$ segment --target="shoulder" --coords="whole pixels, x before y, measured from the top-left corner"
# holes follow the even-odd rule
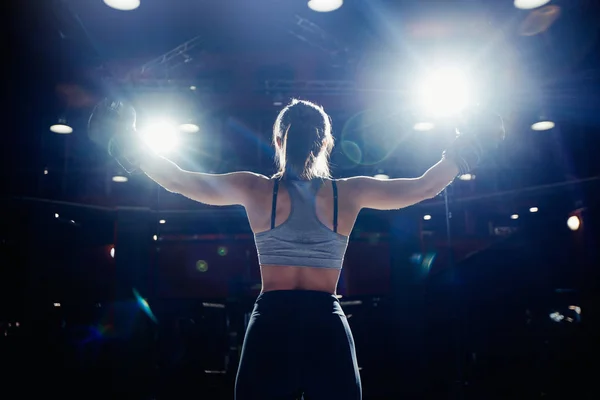
[[[331,179],[332,184],[336,185],[340,195],[354,199],[358,200],[358,196],[360,195],[362,191],[366,190],[369,182],[371,179],[375,180],[375,178],[366,177],[358,176],[354,177],[335,179]]]
[[[370,185],[376,184],[383,181],[381,179],[365,176],[356,176],[352,177],[337,179],[332,180],[335,181],[339,187],[342,187],[349,191],[357,192],[357,193],[366,188]]]
[[[238,172],[231,173],[232,177],[240,187],[250,191],[259,190],[263,189],[272,184],[273,179],[264,175],[248,171],[240,171]]]

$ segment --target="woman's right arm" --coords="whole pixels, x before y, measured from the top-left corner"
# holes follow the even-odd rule
[[[368,177],[359,177],[349,178],[345,180],[359,209],[366,208],[381,210],[389,210],[400,209],[434,197],[453,181],[459,172],[456,163],[446,158],[438,162],[420,177],[409,179],[394,179],[384,180]]]
[[[262,175],[244,171],[221,174],[211,174],[186,171],[180,168],[174,163],[158,155],[148,152],[140,164],[140,169],[149,177],[168,191],[183,195],[191,199],[205,204],[218,206],[239,205],[246,205],[252,194],[257,190],[265,190],[270,179]]]

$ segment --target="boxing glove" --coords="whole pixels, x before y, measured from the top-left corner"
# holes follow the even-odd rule
[[[491,152],[495,150],[505,137],[505,131],[503,121],[499,115],[489,112],[481,110],[476,110],[465,115],[461,124],[456,130],[457,136],[455,140],[443,154],[444,158],[452,160],[458,166],[460,176],[468,173],[477,167]]]
[[[88,137],[96,144],[106,151],[120,164],[127,173],[131,174],[139,171],[139,165],[144,151],[146,151],[144,143],[138,136],[135,128],[136,118],[136,113],[134,108],[120,101],[115,101],[104,98],[94,109],[88,121]]]

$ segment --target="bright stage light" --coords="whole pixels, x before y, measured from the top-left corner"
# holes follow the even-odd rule
[[[428,115],[439,117],[447,117],[459,113],[465,109],[470,101],[470,97],[468,81],[462,72],[455,68],[444,68],[433,72],[430,76],[426,78],[418,89],[418,103],[424,112]]]
[[[128,181],[128,178],[125,176],[120,175],[116,175],[112,177],[112,181],[118,183],[124,183]]]
[[[50,131],[51,131],[58,134],[70,134],[73,132],[73,128],[66,124],[60,123],[59,124],[55,124],[50,127]]]
[[[464,174],[459,176],[459,179],[465,181],[470,181],[475,179],[477,177],[473,174]]]
[[[113,259],[114,258],[115,252],[115,248],[113,247],[111,247],[110,251],[110,255]]]
[[[159,224],[165,224],[166,222],[166,220],[162,219],[160,221],[159,219]]]
[[[538,207],[532,207],[528,210],[532,213],[535,213],[539,211]]]
[[[578,216],[570,216],[567,221],[567,225],[570,230],[575,231],[579,229],[580,228],[581,222]]]
[[[413,126],[413,130],[422,132],[432,130],[435,126],[433,123],[429,122],[418,122]]]
[[[432,216],[431,218],[431,215],[424,215],[423,218],[425,220],[431,220]]]
[[[340,8],[343,4],[343,0],[310,0],[308,3],[308,7],[312,10],[318,12],[329,12],[334,11]]]
[[[514,0],[514,6],[519,9],[529,10],[530,9],[534,9],[542,6],[549,3],[552,0]]]
[[[161,154],[169,152],[176,148],[179,143],[178,130],[174,124],[167,121],[159,121],[147,125],[145,129],[142,129],[140,133],[143,139],[150,148],[157,153]]]
[[[130,11],[136,9],[140,6],[140,0],[103,0],[106,5],[114,9],[115,9],[122,11]]]
[[[199,131],[199,126],[195,124],[191,123],[185,123],[179,125],[179,129],[181,132],[188,133],[195,133]]]
[[[520,217],[519,216],[518,214],[513,214],[512,216],[511,214],[511,219],[516,220]]]
[[[531,129],[535,131],[544,131],[553,129],[555,127],[555,123],[551,121],[540,121],[531,125]]]

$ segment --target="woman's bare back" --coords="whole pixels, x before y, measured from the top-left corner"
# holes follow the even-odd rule
[[[335,293],[340,271],[307,266],[303,267],[261,265],[262,288],[264,292],[276,290],[315,290]],[[269,180],[264,183],[260,190],[255,190],[251,200],[245,206],[252,231],[256,234],[270,230],[274,180]],[[349,236],[352,230],[360,208],[354,205],[349,190],[344,181],[338,181],[338,233],[345,236]],[[316,215],[320,222],[328,228],[333,231],[334,201],[331,181],[325,180],[316,193]],[[288,219],[291,209],[291,202],[289,194],[284,185],[280,185],[278,190],[275,226],[279,226]]]

